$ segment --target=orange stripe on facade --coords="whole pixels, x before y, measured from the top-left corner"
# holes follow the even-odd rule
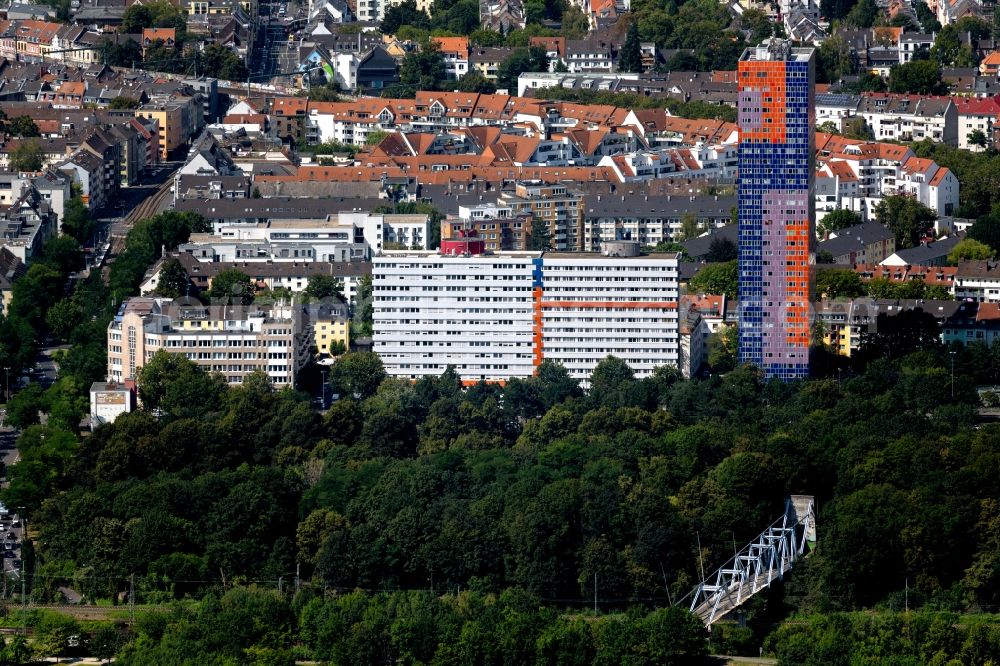
[[[500,379],[492,379],[478,380],[466,379],[461,381],[461,385],[466,388],[474,386],[482,382],[483,383],[494,385],[498,385],[502,387],[506,385],[506,380]]]
[[[541,287],[535,287],[533,291],[533,364],[537,374],[537,369],[543,361],[544,353],[542,331],[542,310],[543,306],[542,299],[543,291]]]

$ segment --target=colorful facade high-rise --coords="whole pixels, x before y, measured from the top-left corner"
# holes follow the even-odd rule
[[[757,365],[768,376],[789,380],[809,376],[810,302],[813,290],[814,234],[814,49],[792,48],[789,42],[776,39],[745,51],[738,65],[740,133],[738,203],[739,229],[739,360]]]

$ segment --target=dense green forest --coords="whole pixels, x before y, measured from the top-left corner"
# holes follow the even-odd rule
[[[827,613],[865,608],[901,609],[904,593],[909,607],[957,613],[995,610],[1000,592],[1000,519],[996,517],[1000,429],[976,423],[976,386],[1000,378],[1000,347],[956,349],[954,387],[947,351],[930,346],[897,361],[875,360],[847,375],[793,384],[766,382],[750,367],[706,380],[684,381],[667,368],[641,381],[617,358],[601,362],[586,393],[560,367],[544,364],[538,378],[462,389],[454,373],[410,383],[387,379],[376,356],[350,353],[334,366],[330,381],[343,398],[322,414],[314,411],[307,395],[273,389],[263,376],[231,388],[179,357],[160,355],[141,372],[140,393],[147,407],[81,438],[57,423],[27,427],[19,442],[34,468],[14,467],[7,502],[25,506],[39,546],[30,583],[34,600],[58,600],[60,586],[74,587],[91,599],[122,599],[133,574],[138,603],[160,603],[209,595],[200,607],[176,612],[127,648],[132,663],[183,663],[157,651],[214,650],[204,613],[224,621],[227,597],[250,585],[258,604],[279,606],[288,630],[266,631],[225,648],[295,650],[345,663],[434,663],[528,663],[505,654],[470,656],[467,632],[498,631],[493,614],[529,613],[530,639],[513,641],[542,661],[549,631],[586,651],[581,663],[599,663],[600,646],[625,623],[634,663],[669,663],[655,655],[651,625],[662,624],[694,641],[684,654],[704,651],[703,636],[690,633],[687,613],[662,611],[696,584],[699,552],[709,570],[781,514],[788,493],[815,494],[819,504],[819,546],[803,568],[749,608],[751,622],[732,639],[736,647],[753,651],[789,613]],[[803,643],[798,629],[773,634],[768,645],[780,655],[787,641]],[[575,622],[595,598],[594,578],[601,623]],[[959,654],[966,639],[958,629],[949,658]],[[1000,657],[1000,644],[988,630],[983,642]]]

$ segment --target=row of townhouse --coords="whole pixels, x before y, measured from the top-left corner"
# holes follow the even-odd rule
[[[567,184],[535,183],[516,183],[513,190],[498,193],[494,199],[488,200],[481,195],[469,195],[461,201],[456,215],[442,222],[442,239],[454,238],[471,230],[482,240],[486,251],[515,251],[528,249],[528,239],[534,225],[545,224],[551,249],[559,251],[597,252],[607,244],[622,241],[635,242],[644,247],[654,247],[661,243],[675,241],[682,237],[685,220],[692,219],[699,230],[713,230],[732,223],[732,211],[736,203],[735,196],[695,196],[612,194],[587,194]]]
[[[927,97],[878,93],[872,93],[862,96],[843,94],[817,94],[816,99],[816,121],[819,126],[830,123],[839,131],[843,129],[845,121],[862,117],[876,140],[899,141],[916,141],[927,139],[973,151],[983,151],[990,145],[1000,145],[1000,96],[980,97],[959,96],[945,97]],[[978,131],[982,133],[982,138],[973,134]]]
[[[1000,303],[1000,264],[993,260],[983,260],[981,261],[966,261],[960,262],[955,273],[954,292],[957,299],[968,300],[985,303]]]
[[[317,276],[331,277],[342,282],[345,302],[353,305],[356,301],[359,282],[365,276],[371,276],[371,261],[276,261],[260,260],[220,261],[208,259],[205,255],[186,247],[162,258],[149,269],[140,284],[140,293],[144,295],[154,295],[159,285],[160,274],[164,265],[171,261],[178,261],[185,270],[192,293],[204,293],[209,290],[215,277],[224,271],[237,270],[251,278],[260,290],[276,291],[283,288],[294,294],[302,293],[308,286],[310,278]]]
[[[304,119],[306,139],[311,144],[333,142],[363,145],[371,133],[399,130],[405,132],[437,132],[460,128],[487,126],[510,128],[521,134],[536,133],[549,137],[555,134],[565,134],[571,138],[572,130],[632,132],[649,146],[666,146],[725,143],[737,142],[736,124],[713,120],[690,120],[671,116],[664,110],[636,110],[604,105],[570,103],[498,94],[458,93],[419,91],[414,99],[362,97],[352,102],[309,102]],[[611,139],[602,134],[601,142]]]
[[[847,50],[847,55],[860,70],[864,70],[886,77],[893,66],[910,62],[916,59],[926,58],[937,39],[937,33],[910,32],[901,27],[885,26],[877,26],[870,28],[851,28],[842,26],[836,30],[836,36]],[[968,32],[962,32],[957,35],[961,43],[970,47],[976,56],[983,58],[997,48],[991,39],[978,39]],[[943,20],[941,25],[948,25]],[[958,0],[964,3],[968,0]]]
[[[813,303],[816,320],[824,345],[833,352],[849,358],[860,350],[866,335],[878,334],[880,325],[891,325],[891,318],[907,312],[921,312],[931,316],[937,324],[941,343],[948,345],[955,343],[967,345],[976,343],[990,345],[1000,337],[1000,307],[997,303],[956,300],[903,299],[864,299],[824,300]]]
[[[719,70],[707,72],[678,71],[630,73],[626,72],[611,72],[601,69],[594,71],[562,72],[554,71],[560,60],[550,61],[551,72],[526,72],[519,75],[516,93],[520,96],[544,96],[544,91],[549,88],[574,89],[584,91],[597,90],[601,91],[637,94],[656,99],[668,98],[686,102],[695,100],[713,104],[735,106],[738,98],[738,87],[734,70]],[[533,38],[541,45],[547,41],[563,38]],[[548,52],[551,59],[558,50]]]
[[[15,61],[34,63],[48,61],[85,66],[101,63],[105,39],[115,42],[130,39],[126,36],[108,35],[90,29],[86,26],[31,19],[0,21],[0,57]]]
[[[867,220],[883,197],[898,194],[905,194],[913,197],[942,216],[951,216],[958,207],[960,185],[953,172],[931,160],[916,157],[910,147],[894,144],[851,140],[817,132],[817,166],[815,188],[817,218],[821,219],[826,213],[840,209],[852,210]]]

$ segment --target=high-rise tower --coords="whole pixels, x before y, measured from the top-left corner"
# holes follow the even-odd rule
[[[790,42],[775,39],[744,52],[738,66],[739,97],[738,104],[740,133],[738,203],[739,225],[739,360],[760,366],[766,376],[787,379],[803,378],[809,374],[810,302],[813,286],[814,226],[814,49],[792,48]]]

